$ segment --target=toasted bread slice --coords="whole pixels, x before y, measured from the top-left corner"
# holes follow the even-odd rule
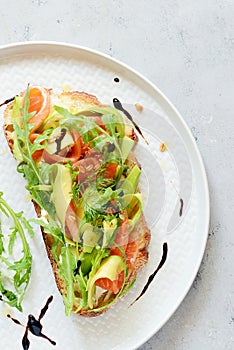
[[[131,233],[132,239],[137,240],[138,246],[138,251],[129,282],[135,277],[148,261],[148,254],[147,247],[150,241],[150,231],[147,226],[143,213],[141,216],[137,224]],[[95,96],[82,92],[64,92],[60,94],[53,94],[50,90],[51,105],[57,105],[69,109],[70,111],[79,109],[89,105],[98,106],[102,106],[101,104]],[[42,234],[47,252],[55,278],[57,286],[61,294],[66,294],[66,287],[64,282],[60,275],[58,267],[51,251],[53,239],[52,235],[44,233],[43,227],[41,227]],[[13,154],[14,144],[14,128],[12,120],[12,113],[13,103],[10,103],[5,110],[4,117],[4,133],[11,151]],[[87,309],[77,312],[82,316],[90,317],[98,315],[107,310],[107,308],[98,312],[93,312]],[[125,131],[126,135],[137,142],[137,137],[133,128],[134,127],[127,125]],[[102,306],[103,301],[110,297],[112,292],[105,292],[99,297],[98,304],[94,307],[98,307]],[[33,201],[34,206],[38,217],[41,217],[41,208]],[[131,155],[131,161],[138,163],[133,153]]]

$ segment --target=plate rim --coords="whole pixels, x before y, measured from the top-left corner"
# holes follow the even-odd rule
[[[192,146],[197,158],[197,163],[202,179],[202,186],[204,193],[205,203],[203,203],[204,213],[204,223],[203,221],[204,229],[203,239],[201,242],[201,248],[197,257],[191,276],[184,291],[180,296],[171,310],[168,316],[163,319],[153,331],[149,331],[140,341],[136,342],[134,349],[136,349],[141,346],[146,342],[162,328],[174,314],[184,300],[190,289],[195,279],[200,267],[205,251],[208,237],[210,222],[210,198],[208,180],[203,160],[201,154],[192,134],[192,133],[184,119],[178,110],[165,94],[148,78],[138,71],[120,60],[110,56],[97,50],[80,45],[68,42],[48,40],[35,40],[31,41],[21,41],[0,45],[0,54],[4,51],[10,49],[22,49],[25,47],[36,47],[42,46],[53,47],[57,46],[66,49],[70,48],[71,49],[80,50],[89,54],[93,54],[105,59],[116,64],[125,70],[130,71],[133,75],[138,77],[141,81],[150,87],[153,91],[157,93],[160,97],[177,117],[182,125],[192,143]]]

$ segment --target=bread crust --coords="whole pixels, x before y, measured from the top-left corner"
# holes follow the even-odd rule
[[[141,269],[145,266],[148,261],[148,252],[147,248],[150,242],[151,234],[147,225],[143,212],[137,224],[131,233],[131,239],[137,241],[138,249],[137,255],[129,281],[130,282],[136,277]],[[74,108],[81,108],[89,104],[89,105],[102,106],[98,99],[94,96],[84,92],[74,91],[72,92],[64,92],[60,94],[51,94],[51,99],[63,106],[74,106]],[[62,295],[66,292],[66,287],[64,282],[59,273],[59,269],[55,260],[54,259],[51,248],[52,248],[53,238],[51,235],[44,232],[43,227],[41,227],[41,231],[48,257],[50,261],[53,272],[58,289]],[[4,114],[4,123],[3,127],[5,136],[11,152],[13,153],[14,139],[14,129],[12,119],[12,113],[13,103],[10,103],[6,108]],[[89,310],[82,310],[77,313],[81,316],[90,317],[97,316],[108,310],[108,307],[98,312],[93,312]],[[137,142],[137,137],[133,128],[128,126],[127,135]],[[98,304],[94,307],[98,307],[102,305],[103,300],[106,296],[111,297],[111,292],[104,292],[98,300]],[[32,200],[37,216],[41,218],[41,210],[38,204]],[[135,163],[139,164],[134,154],[132,152],[131,158]]]

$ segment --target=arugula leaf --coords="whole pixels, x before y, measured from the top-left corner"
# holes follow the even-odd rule
[[[65,307],[66,316],[70,316],[73,309],[75,296],[74,293],[74,277],[73,272],[76,266],[76,260],[74,256],[71,251],[71,247],[65,243],[64,239],[64,235],[60,236],[58,233],[57,229],[53,230],[51,228],[52,223],[49,223],[47,226],[48,232],[54,236],[54,240],[51,250],[55,261],[58,267],[60,276],[63,280],[66,286],[66,292],[62,296],[64,301]],[[58,248],[59,247],[60,252],[58,255]]]
[[[78,114],[80,115],[75,115],[71,113],[66,109],[62,107],[58,106],[54,106],[54,109],[60,114],[64,117],[60,122],[60,125],[75,129],[79,131],[85,143],[86,143],[94,138],[98,136],[98,132],[100,132],[108,138],[112,137],[102,128],[96,124],[92,118],[87,118],[89,117]]]
[[[11,256],[12,254],[13,248],[15,241],[17,232],[17,228],[15,227],[14,227],[10,229],[12,230],[12,231],[10,235],[9,236],[8,252]]]
[[[98,136],[98,131],[103,131],[101,132],[105,131],[95,123],[92,118],[88,118],[83,116],[78,117],[71,114],[70,113],[70,117],[66,117],[60,121],[60,125],[65,127],[74,129],[79,131],[85,144],[87,144],[89,141]],[[109,136],[108,132],[106,134]],[[65,114],[67,115],[67,111]]]
[[[3,240],[4,234],[3,236],[2,230],[2,226],[0,222],[0,256],[5,250]]]
[[[116,108],[108,106],[103,107],[93,106],[86,106],[82,109],[78,109],[80,110],[75,114],[78,116],[81,114],[83,114],[86,112],[90,112],[94,114],[95,115],[100,114],[98,115],[102,115],[109,114],[114,115],[120,120],[122,120],[122,117],[118,110]]]
[[[27,229],[32,237],[33,231],[31,226],[22,213],[15,213],[7,203],[2,197],[3,193],[0,191],[0,209],[4,215],[8,218],[10,217],[13,221],[13,227],[11,227],[11,233],[9,237],[8,251],[4,247],[3,238],[4,236],[1,228],[0,239],[0,259],[6,267],[8,271],[12,271],[13,275],[12,279],[10,278],[10,274],[4,275],[3,272],[0,272],[0,291],[1,295],[0,299],[11,306],[16,308],[20,311],[22,311],[22,302],[27,288],[30,280],[31,272],[32,260],[32,256],[26,238],[23,227]],[[16,242],[16,238],[18,238],[21,240],[22,248],[22,257],[18,260],[15,261],[13,258],[13,249]],[[14,291],[9,290],[9,287],[5,287],[4,282],[6,279],[10,280],[10,284],[14,286]]]
[[[18,118],[14,118],[14,130],[15,134],[14,141],[17,147],[17,158],[20,162],[17,167],[18,172],[23,173],[24,176],[27,182],[27,186],[26,187],[29,191],[33,200],[42,208],[46,209],[53,218],[55,214],[55,209],[50,197],[50,193],[48,192],[48,188],[42,186],[47,184],[47,178],[45,178],[45,173],[44,169],[40,170],[33,159],[33,155],[35,151],[41,150],[46,147],[46,142],[48,135],[52,132],[51,128],[44,131],[35,139],[33,143],[30,140],[30,132],[34,124],[29,123],[30,118],[35,114],[33,113],[28,113],[29,101],[29,84],[26,90],[24,106],[23,108],[19,108],[17,100],[15,103],[17,108],[20,115]]]
[[[52,130],[51,128],[44,131],[40,134],[37,137],[34,141],[32,145],[30,147],[31,154],[33,154],[35,151],[43,149],[46,147],[47,142],[44,141],[47,141],[48,137],[52,132],[53,128]],[[43,145],[42,143],[43,141]]]
[[[75,258],[72,253],[70,247],[66,245],[62,247],[61,252],[61,261],[59,264],[59,272],[66,285],[66,294],[63,294],[63,298],[65,306],[65,311],[67,316],[70,316],[73,308],[74,302],[74,280],[73,271],[75,270],[76,264]]]
[[[20,305],[18,305],[18,298],[16,294],[9,290],[4,287],[1,281],[2,279],[2,274],[0,271],[0,292],[2,295],[0,296],[0,300],[7,303],[8,305],[12,307],[16,307],[19,311],[22,311],[22,306]]]
[[[45,221],[41,219],[32,219],[31,221],[36,223],[43,227],[44,232],[49,234],[53,237],[53,241],[51,250],[55,261],[59,269],[59,273],[61,277],[65,283],[66,287],[66,292],[63,296],[65,307],[66,315],[71,315],[74,303],[74,279],[73,272],[76,266],[76,262],[75,258],[72,253],[69,245],[65,241],[63,232],[55,221]],[[61,250],[58,254],[58,246]]]
[[[45,221],[41,219],[31,219],[31,222],[33,222],[43,227],[44,232],[50,234],[58,241],[64,244],[65,244],[64,235],[62,231],[58,225],[55,221]]]
[[[122,118],[120,114],[118,113],[113,113],[111,114],[105,114],[102,116],[102,120],[106,127],[109,131],[111,135],[115,137],[119,137],[123,138],[124,136],[124,126]]]
[[[83,274],[81,270],[80,273],[75,276],[75,280],[78,282],[80,293],[81,291],[82,298],[83,299],[79,300],[79,306],[75,311],[76,313],[85,308],[86,306],[87,308],[88,298],[87,284],[87,280],[83,275]]]

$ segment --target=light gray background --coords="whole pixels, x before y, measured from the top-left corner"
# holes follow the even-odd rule
[[[54,40],[74,43],[98,50],[125,62],[147,77],[161,89],[179,110],[192,131],[204,160],[209,182],[211,199],[211,222],[208,243],[201,267],[194,283],[183,303],[165,326],[143,346],[139,350],[159,349],[164,350],[211,350],[234,349],[234,281],[233,277],[234,257],[233,251],[234,239],[234,193],[233,189],[234,133],[234,0],[228,0],[119,0],[101,0],[97,1],[71,0],[62,1],[54,0],[0,0],[0,44],[6,44],[18,41],[43,40]]]

